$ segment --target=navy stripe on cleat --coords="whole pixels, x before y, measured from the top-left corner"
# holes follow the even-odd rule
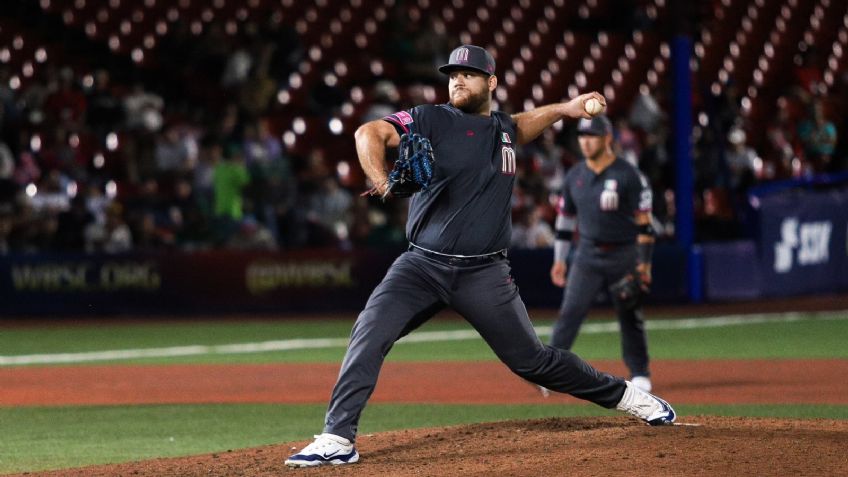
[[[668,425],[673,423],[676,418],[676,413],[668,402],[650,393],[643,391],[629,381],[625,381],[626,385],[625,391],[623,396],[616,408],[642,420],[649,425],[653,426]]]

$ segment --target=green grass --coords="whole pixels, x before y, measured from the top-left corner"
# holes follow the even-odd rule
[[[0,423],[4,436],[0,441],[0,473],[6,473],[75,467],[87,465],[216,452],[283,442],[309,440],[312,434],[319,432],[325,409],[324,405],[162,405],[0,408]],[[610,416],[618,414],[592,405],[473,405],[374,404],[365,409],[360,435],[389,430],[480,422],[560,416]],[[677,406],[684,423],[687,415],[704,414],[710,415],[848,419],[848,406],[818,405],[735,405],[731,406]]]
[[[121,361],[127,363],[257,363],[280,362],[339,362],[344,352],[343,344],[349,333],[353,318],[346,320],[322,321],[286,321],[204,322],[82,326],[56,325],[43,328],[6,328],[0,335],[0,354],[7,356],[47,353],[67,353],[127,349],[136,349],[194,345],[218,345],[304,338],[337,338],[341,344],[335,347],[242,354],[210,354],[169,358],[148,358]],[[848,335],[848,319],[763,323],[682,330],[653,329],[649,331],[650,350],[653,359],[729,359],[848,358],[848,346],[844,346],[844,337]],[[419,343],[403,343],[396,345],[389,356],[390,361],[492,360],[495,356],[480,338],[466,340]],[[580,334],[573,350],[586,359],[618,359],[620,355],[618,332]],[[436,319],[422,327],[420,331],[471,330],[464,321],[452,319]],[[537,326],[550,326],[550,320],[536,320]]]

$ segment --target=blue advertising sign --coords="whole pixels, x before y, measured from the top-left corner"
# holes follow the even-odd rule
[[[813,292],[817,293],[838,291],[846,288],[845,271],[848,266],[848,253],[846,249],[846,228],[848,224],[848,191],[842,190],[822,191],[795,191],[759,198],[759,230],[760,268],[764,295],[794,295]]]

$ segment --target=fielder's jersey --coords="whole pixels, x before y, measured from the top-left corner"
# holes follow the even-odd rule
[[[652,194],[648,181],[640,171],[624,159],[617,158],[598,175],[583,161],[571,167],[565,176],[560,208],[561,213],[572,216],[576,215],[577,225],[581,239],[586,239],[592,242],[613,243],[634,242],[639,230],[634,218],[638,212],[651,212]]]
[[[423,105],[387,116],[383,119],[395,126],[399,134],[414,132],[429,138],[434,150],[434,170],[429,189],[412,195],[406,232],[410,242],[423,248],[450,255],[479,255],[497,252],[508,247],[511,234],[511,200],[516,168],[514,144],[516,137],[516,125],[508,114],[493,111],[491,116],[467,114],[448,104],[436,105]]]

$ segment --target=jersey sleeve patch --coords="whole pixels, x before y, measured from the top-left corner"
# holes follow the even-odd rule
[[[410,129],[408,125],[413,123],[414,119],[410,113],[406,111],[401,111],[385,116],[383,119],[401,128],[404,133],[409,133]]]

